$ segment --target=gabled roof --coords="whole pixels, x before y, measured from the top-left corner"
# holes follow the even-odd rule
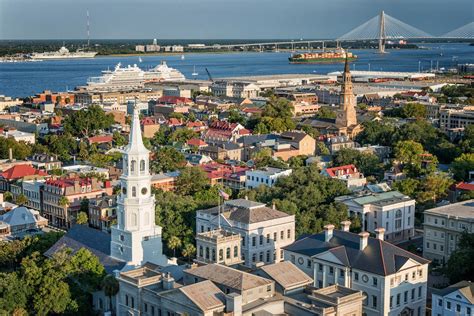
[[[225,296],[223,292],[215,285],[211,281],[208,280],[189,285],[184,286],[176,290],[185,295],[191,302],[197,306],[200,310],[205,312],[211,310],[221,307],[225,307]]]
[[[99,258],[99,260],[104,267],[107,273],[111,273],[115,270],[120,270],[125,266],[125,262],[120,261],[110,256],[110,251],[111,235],[107,233],[82,225],[75,225],[49,249],[44,254],[46,257],[51,257],[59,251],[65,248],[70,248],[73,254],[82,248],[86,248]]]
[[[89,137],[88,140],[90,144],[94,144],[95,143],[99,144],[112,142],[113,140],[113,136],[111,135],[96,135],[98,136]]]
[[[461,281],[457,283],[449,286],[443,289],[433,289],[433,294],[441,296],[445,296],[452,293],[456,291],[458,291],[472,304],[474,304],[474,284],[470,281]]]
[[[25,225],[34,224],[40,221],[46,221],[46,218],[40,216],[39,212],[35,210],[29,209],[23,206],[15,208],[8,212],[0,216],[0,221],[4,222],[12,226]]]
[[[221,284],[231,289],[239,291],[243,291],[258,287],[265,285],[269,285],[273,283],[273,281],[242,271],[218,264],[210,264],[183,271],[187,274],[211,281],[217,284]]]
[[[200,147],[203,146],[207,146],[207,143],[200,139],[196,138],[193,138],[187,141],[187,145],[192,146]]]
[[[357,170],[355,166],[356,165],[351,164],[350,165],[346,165],[337,167],[327,168],[325,170],[327,174],[331,177],[334,177],[343,175],[354,174]],[[337,173],[339,172],[340,174]]]
[[[360,236],[353,233],[336,230],[333,230],[333,236],[329,242],[325,242],[325,236],[324,232],[303,238],[284,248],[287,251],[298,253],[311,257],[320,255],[326,252],[330,252],[349,267],[375,274],[382,275],[389,275],[397,272],[409,259],[421,265],[429,263],[430,261],[387,242],[375,238],[369,237],[367,247],[363,250],[359,250],[359,246]]]
[[[7,180],[14,180],[30,176],[47,176],[49,175],[45,172],[34,168],[30,165],[26,164],[21,164],[23,165],[16,165],[8,169],[0,174],[1,176]]]
[[[284,261],[276,263],[262,266],[260,269],[268,275],[272,279],[286,290],[305,286],[313,283],[313,279],[311,278],[305,273],[296,267],[295,265],[288,261]]]

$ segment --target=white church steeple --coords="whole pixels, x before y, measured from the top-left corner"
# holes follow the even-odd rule
[[[161,227],[155,224],[155,200],[151,192],[151,176],[149,170],[149,150],[144,146],[141,133],[138,108],[135,103],[133,114],[129,143],[124,151],[123,160],[123,172],[120,179],[121,185],[121,191],[118,197],[117,224],[111,228],[112,237],[111,248],[111,257],[127,262],[129,267],[142,264],[148,261],[160,265],[167,265],[167,258],[162,254]]]

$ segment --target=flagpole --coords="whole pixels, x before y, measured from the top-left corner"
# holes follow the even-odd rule
[[[218,226],[219,230],[221,227],[220,220],[221,222],[220,214],[221,210],[220,199],[220,193],[218,190]]]

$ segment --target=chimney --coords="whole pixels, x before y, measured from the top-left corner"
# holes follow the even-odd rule
[[[333,236],[333,233],[335,226],[331,224],[327,225],[325,225],[324,228],[325,238],[325,242],[329,242]]]
[[[273,202],[272,207],[273,210],[276,210],[276,207],[275,202]]]
[[[363,251],[367,246],[368,243],[369,233],[364,231],[364,232],[359,233],[360,240],[359,241],[359,250]]]
[[[347,232],[349,232],[350,227],[351,223],[350,221],[343,221],[339,224],[341,224],[341,230]]]
[[[382,227],[380,227],[376,229],[375,228],[376,238],[380,240],[384,240],[385,229]]]
[[[174,288],[174,284],[175,280],[174,279],[170,274],[169,272],[164,275],[162,280],[163,284],[163,289],[166,290],[170,290]]]
[[[9,160],[12,161],[13,161],[13,152],[11,146],[9,149]]]
[[[242,296],[237,293],[230,293],[225,296],[226,302],[226,312],[228,313],[232,313],[232,315],[242,315]]]

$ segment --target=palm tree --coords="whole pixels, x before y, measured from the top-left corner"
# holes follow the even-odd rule
[[[58,201],[58,205],[64,207],[66,207],[70,205],[70,201],[64,196],[62,196]]]
[[[102,281],[102,290],[104,291],[105,295],[109,297],[109,309],[112,313],[113,308],[112,301],[112,297],[116,295],[118,293],[119,289],[119,284],[115,277],[112,275],[106,275]]]
[[[196,252],[196,249],[194,245],[190,243],[186,243],[182,251],[183,256],[188,257],[188,261],[190,264],[191,260],[191,256],[192,258]]]
[[[25,197],[27,196],[23,194],[19,194],[16,199],[16,203],[19,205],[24,205],[28,203],[28,197]]]
[[[181,247],[182,244],[181,239],[175,236],[171,236],[169,240],[168,241],[168,247],[173,250],[173,256],[176,257],[176,249]]]

